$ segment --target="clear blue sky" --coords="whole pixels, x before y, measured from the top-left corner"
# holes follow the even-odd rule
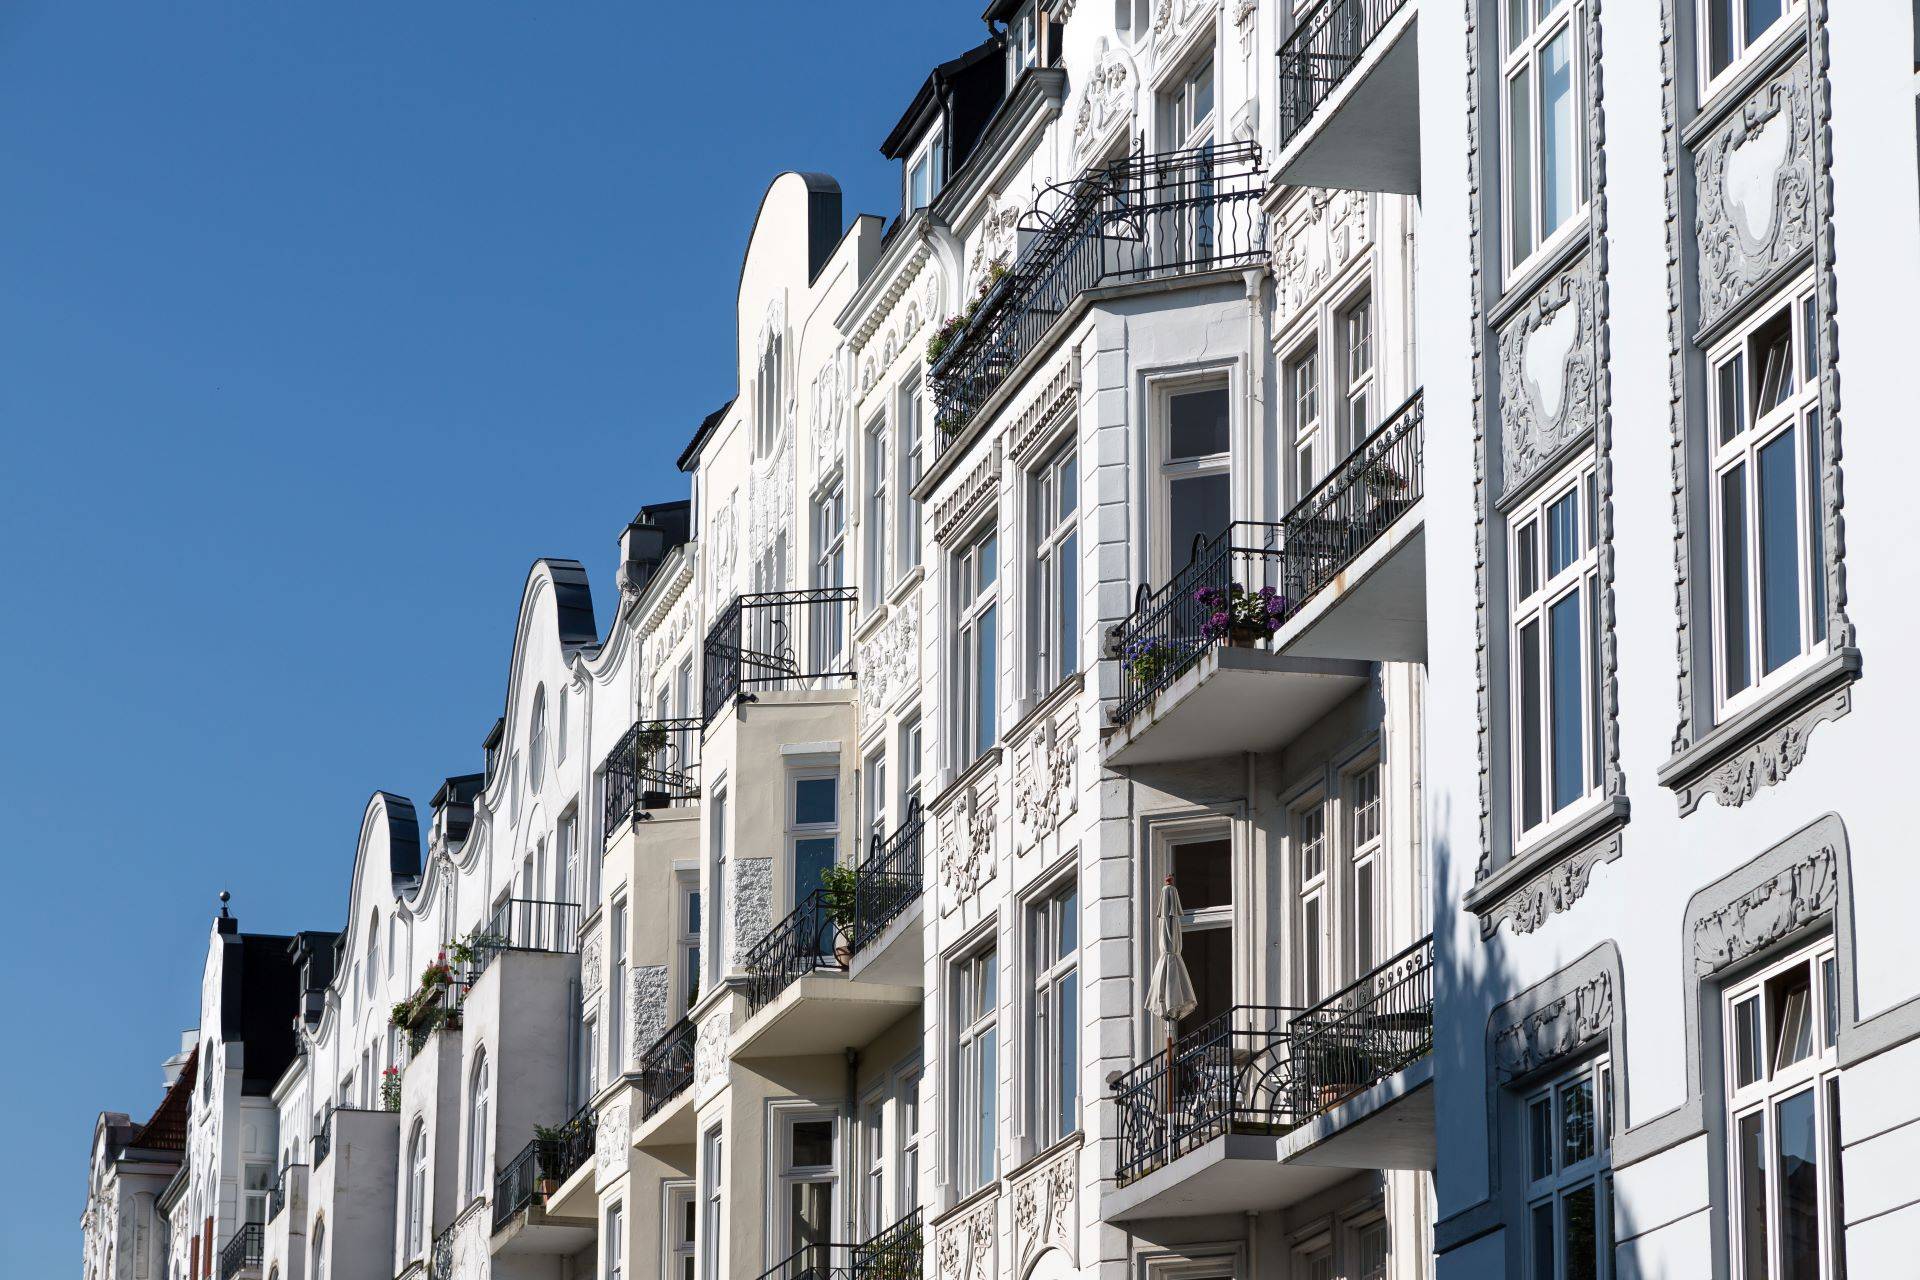
[[[426,800],[442,775],[478,769],[480,739],[500,708],[514,613],[531,558],[569,555],[587,564],[604,625],[616,533],[640,503],[684,495],[673,461],[701,416],[733,393],[732,309],[740,254],[762,189],[781,169],[821,169],[841,179],[849,211],[895,212],[896,177],[876,148],[932,64],[978,41],[982,0],[864,6],[408,0],[403,4],[5,0],[0,5],[0,528],[7,572],[0,622],[0,849],[10,884],[0,931],[1,1274],[76,1275],[88,1137],[99,1109],[143,1114],[159,1100],[159,1063],[193,1021],[207,926],[225,886],[245,929],[339,928],[358,818],[376,787]]]

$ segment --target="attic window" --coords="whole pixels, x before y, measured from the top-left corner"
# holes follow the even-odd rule
[[[908,166],[906,197],[906,213],[911,214],[927,206],[939,190],[943,178],[945,145],[943,135],[935,131],[931,139],[913,159]]]

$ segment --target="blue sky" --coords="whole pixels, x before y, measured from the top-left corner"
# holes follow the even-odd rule
[[[930,66],[979,40],[982,0],[873,6],[408,0],[406,4],[8,0],[0,6],[0,530],[9,578],[0,615],[0,851],[12,883],[0,939],[0,1095],[10,1099],[0,1180],[0,1273],[35,1277],[77,1273],[88,1136],[101,1108],[143,1115],[159,1098],[159,1063],[193,1022],[206,930],[223,886],[248,930],[339,927],[358,816],[375,787],[426,800],[442,775],[478,769],[480,739],[500,707],[514,613],[531,559],[571,555],[587,564],[605,622],[616,533],[640,503],[684,494],[672,463],[701,416],[733,393],[732,306],[740,255],[762,189],[781,169],[818,169],[839,177],[851,211],[894,212],[897,179],[876,148]]]

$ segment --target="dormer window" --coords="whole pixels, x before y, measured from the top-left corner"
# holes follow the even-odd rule
[[[1037,0],[1027,0],[1007,23],[1007,43],[1009,63],[1009,85],[1029,68],[1039,65],[1039,29],[1040,19],[1037,9]]]
[[[942,182],[945,164],[944,137],[937,131],[908,165],[905,199],[905,212],[910,215],[927,206],[938,192]]]

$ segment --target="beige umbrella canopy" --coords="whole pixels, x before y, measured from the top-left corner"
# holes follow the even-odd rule
[[[1172,876],[1167,875],[1161,894],[1158,921],[1158,954],[1150,977],[1147,1004],[1147,1011],[1166,1021],[1170,1043],[1173,1025],[1193,1011],[1198,1003],[1189,972],[1183,957],[1182,907]]]

